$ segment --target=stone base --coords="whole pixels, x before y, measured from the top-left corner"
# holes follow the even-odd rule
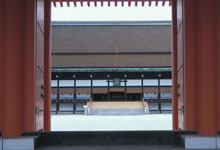
[[[182,140],[185,147],[185,149],[189,150],[193,150],[195,149],[199,150],[204,149],[213,150],[213,149],[217,150],[215,149],[220,149],[220,137],[212,136],[206,136],[190,135],[184,135],[183,137],[182,135]]]
[[[217,149],[219,149],[220,150],[220,136],[218,136],[217,139]]]
[[[26,137],[9,138],[3,138],[2,141],[2,149],[0,149],[1,150],[34,150],[36,148],[37,142],[38,137],[36,136],[26,136],[28,137],[24,136]]]
[[[2,145],[3,147],[2,142],[2,138],[0,136],[0,150],[2,150]]]

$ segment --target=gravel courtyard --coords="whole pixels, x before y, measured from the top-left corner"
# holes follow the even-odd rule
[[[52,131],[112,131],[133,130],[172,130],[172,114],[155,114],[144,115],[122,116],[87,116],[83,115],[63,114],[56,114],[58,115],[53,114],[52,117]]]

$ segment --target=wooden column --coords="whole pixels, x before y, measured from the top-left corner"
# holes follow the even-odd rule
[[[185,74],[184,81],[184,85],[185,113],[185,130],[197,130],[196,119],[197,119],[196,108],[197,110],[196,104],[197,106],[196,97],[196,87],[197,89],[196,82],[196,75],[195,56],[196,58],[195,49],[195,21],[195,5],[194,0],[185,0],[183,4],[184,5],[183,12],[184,19],[182,23],[184,27],[184,32],[183,36],[185,45],[183,46],[184,52],[182,53],[184,58],[184,76]]]
[[[44,23],[44,84],[46,88],[45,91],[45,96],[46,96],[44,100],[44,130],[46,131],[50,131],[51,129],[51,1],[49,0],[45,0],[45,4]]]
[[[73,102],[73,114],[75,114],[76,108],[76,79],[74,74],[74,89]]]
[[[183,73],[178,74],[178,83],[180,78],[183,82],[183,92],[179,94],[184,97],[183,106],[184,104],[183,115],[184,121],[180,123],[184,130],[198,130],[200,135],[207,135],[211,136],[216,135],[217,131],[217,119],[218,121],[217,112],[217,67],[218,45],[217,39],[218,27],[217,23],[219,15],[217,15],[219,10],[218,5],[218,1],[214,0],[209,1],[203,0],[178,0],[177,14],[178,40],[178,67],[179,65],[179,58],[183,60],[183,65],[179,68],[183,70]],[[181,101],[178,97],[178,103]],[[183,32],[179,31],[183,30]]]
[[[3,25],[4,9],[4,1],[2,1],[0,7],[0,83],[3,83],[3,38],[4,40],[3,33]],[[0,132],[2,132],[2,110],[3,94],[3,84],[0,84]]]
[[[1,10],[3,15],[1,19],[3,21],[1,24],[2,33],[0,34],[5,38],[2,38],[1,51],[1,60],[3,65],[1,69],[0,67],[2,78],[1,85],[2,89],[1,100],[3,108],[1,109],[2,115],[1,114],[3,120],[1,121],[3,136],[6,137],[11,137],[20,136],[23,131],[35,131],[37,124],[41,125],[42,122],[37,122],[35,110],[36,101],[36,97],[41,95],[35,91],[39,91],[38,86],[41,82],[37,82],[36,66],[36,62],[41,63],[43,62],[36,61],[37,53],[36,49],[36,45],[38,48],[44,44],[40,43],[36,44],[38,40],[36,36],[37,33],[36,28],[39,17],[36,12],[38,7],[36,1],[34,0],[8,1],[4,0],[0,3],[3,8]],[[41,20],[45,19],[41,16]]]
[[[128,100],[127,99],[127,75],[125,75],[124,78],[124,91],[125,89],[124,94],[124,101]]]
[[[220,91],[220,42],[217,42],[218,46],[217,44],[217,56],[216,54],[217,58],[217,81],[218,79],[217,83],[218,87],[217,86],[217,91]],[[220,1],[218,0],[217,1],[216,7],[216,12],[215,16],[216,14],[217,24],[217,41],[220,41],[220,14],[219,16],[220,12]],[[218,130],[220,130],[220,92],[217,92],[218,96],[217,94],[218,106],[217,104],[218,109],[217,107],[218,113]]]
[[[24,126],[24,71],[25,73],[24,66],[25,40],[25,0],[14,1],[2,0],[1,4],[3,8],[4,15],[3,22],[3,54],[2,56],[3,66],[2,70],[3,74],[3,80],[1,83],[3,87],[2,92],[2,101],[3,99],[2,105],[4,106],[2,109],[3,116],[2,125],[2,132],[4,137],[13,137],[20,136]]]
[[[110,100],[110,76],[108,74],[107,78],[108,76],[108,81],[107,79],[108,85],[108,94],[107,97],[109,102]]]
[[[177,71],[178,73],[177,68],[177,4],[176,0],[172,0],[172,36],[172,55],[172,113],[173,121],[172,119],[173,130],[178,130],[178,107],[177,90]]]
[[[25,60],[24,66],[25,64],[24,81],[24,127],[24,131],[34,131],[35,129],[35,80],[35,68],[36,62],[35,64],[36,48],[35,41],[36,31],[35,27],[36,21],[35,17],[36,15],[35,11],[36,9],[36,4],[35,0],[26,0],[26,3],[27,7],[25,7],[25,17],[26,15],[25,24],[25,50],[24,57],[25,55]]]
[[[158,108],[160,114],[161,112],[161,97],[160,86],[160,82],[161,74],[159,72],[158,77]]]
[[[143,100],[144,96],[144,75],[141,75],[141,93],[142,95],[141,97]]]
[[[93,77],[94,76],[90,75],[91,81],[91,88],[90,97],[93,101]]]
[[[60,79],[59,78],[61,77],[57,76],[57,93],[56,106],[56,115],[58,113],[59,109],[60,93],[59,91],[60,83]]]
[[[216,98],[217,94],[217,78],[216,74],[217,62],[216,56],[217,52],[217,48],[216,29],[217,24],[215,14],[216,16],[216,1],[214,0],[206,1],[208,0],[195,0],[195,7],[194,5],[195,11],[195,44],[196,56],[195,60],[196,68],[195,66],[196,72],[196,85],[197,115],[198,130],[200,135],[217,135],[217,102]]]

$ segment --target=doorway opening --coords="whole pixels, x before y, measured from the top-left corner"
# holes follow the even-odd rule
[[[149,5],[159,5],[156,11],[161,11],[165,7],[169,11],[168,16],[170,20],[158,19],[154,16],[154,20],[150,19],[135,20],[135,15],[133,19],[127,20],[117,19],[113,20],[109,19],[101,20],[86,20],[81,13],[83,20],[68,20],[55,18],[52,22],[52,106],[52,131],[71,131],[136,130],[172,130],[172,87],[171,74],[172,70],[171,65],[171,10],[168,3],[166,7],[164,5],[165,0],[158,3],[156,2],[146,2],[144,7],[141,6],[142,9],[150,9]],[[143,4],[140,2],[131,2],[131,7],[128,1],[123,3],[127,6],[127,14],[131,8]],[[66,6],[56,6],[53,11],[55,17],[55,9],[69,9],[67,3]],[[76,5],[83,8],[89,3],[86,2],[76,2]],[[95,3],[90,3],[90,9],[97,8]],[[104,2],[104,7],[112,9],[108,7],[109,3]],[[70,3],[70,8],[75,6],[75,3]],[[101,9],[101,2],[97,2]],[[114,1],[109,4],[115,6]],[[102,10],[98,14],[105,14]],[[85,16],[89,15],[88,11]],[[121,8],[121,12],[125,8]]]

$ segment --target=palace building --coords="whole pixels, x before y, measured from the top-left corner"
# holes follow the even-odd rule
[[[171,21],[139,21],[127,22],[52,22],[52,95],[53,111],[59,112],[60,111],[83,111],[83,105],[87,105],[92,108],[93,114],[96,107],[108,107],[99,113],[105,115],[110,106],[109,114],[114,114],[114,110],[120,110],[120,113],[128,114],[132,113],[135,114],[144,113],[144,106],[148,104],[151,111],[171,111],[172,90],[171,69]],[[116,108],[121,106],[122,104],[127,111],[124,112],[122,108]],[[138,108],[139,106],[139,111],[132,111]]]

